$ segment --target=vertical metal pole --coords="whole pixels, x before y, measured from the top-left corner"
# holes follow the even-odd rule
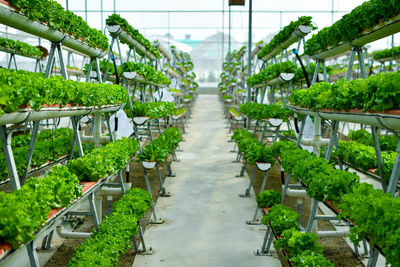
[[[225,40],[224,35],[225,31],[224,16],[225,11],[224,6],[225,6],[224,3],[225,0],[222,0],[222,54],[221,52],[222,56],[222,58],[221,65],[224,61],[224,44]]]
[[[252,38],[252,0],[250,0],[249,3],[249,19],[248,38],[248,77],[252,76],[251,75],[252,64],[251,59]],[[251,97],[251,89],[249,85],[248,87],[247,98],[247,102],[249,102]]]
[[[375,151],[377,159],[379,173],[381,180],[383,190],[386,192],[387,188],[387,183],[384,181],[383,168],[381,153],[381,151],[378,136],[377,131],[377,127],[373,126],[372,125],[371,129]]]
[[[13,154],[12,150],[11,143],[12,132],[8,133],[5,125],[1,125],[3,126],[0,126],[0,137],[4,154],[6,161],[6,163],[11,182],[13,190],[18,189],[20,189],[20,184]]]
[[[32,134],[31,138],[28,152],[27,161],[26,172],[24,178],[21,182],[21,184],[24,184],[28,176],[29,171],[31,164],[32,157],[38,131],[39,127],[39,122],[41,121],[34,121],[33,124]]]
[[[228,44],[228,56],[229,54],[228,60],[230,66],[231,58],[230,60],[231,56],[230,58],[231,50],[231,7],[229,4],[229,22],[228,35],[229,33],[228,39],[229,37]]]

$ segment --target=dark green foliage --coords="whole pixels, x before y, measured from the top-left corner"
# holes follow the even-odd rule
[[[273,64],[274,65],[270,65],[256,74],[254,74],[247,78],[247,85],[251,87],[255,85],[263,83],[271,80],[278,77],[280,73],[296,73],[296,72],[298,68],[296,64],[291,62],[292,61],[285,61],[285,62]]]

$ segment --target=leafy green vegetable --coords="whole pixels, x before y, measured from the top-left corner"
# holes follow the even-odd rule
[[[172,150],[177,147],[180,141],[182,140],[181,133],[178,128],[170,127],[161,135],[152,142],[148,143],[142,150],[142,153],[138,157],[138,162],[147,161],[152,161],[161,162],[168,157],[168,154],[172,153]]]
[[[67,166],[72,173],[77,175],[81,181],[96,181],[107,176],[115,173],[119,170],[122,170],[129,162],[131,157],[135,154],[139,147],[138,141],[123,137],[123,138],[99,148],[94,149],[88,154],[68,162]]]
[[[275,241],[274,242],[274,246],[276,250],[283,249],[288,252],[288,259],[297,256],[295,255],[300,255],[305,251],[309,251],[320,254],[322,253],[322,246],[317,244],[318,236],[313,233],[303,233],[294,228],[292,228],[282,232],[282,237]]]
[[[261,120],[271,118],[282,119],[283,121],[287,121],[289,117],[293,117],[293,112],[291,111],[287,108],[283,108],[281,104],[274,104],[272,105],[256,103],[250,102],[246,102],[246,103],[239,105],[239,111],[247,116],[248,118],[253,119]]]
[[[299,218],[299,214],[291,209],[281,204],[278,204],[273,206],[265,216],[264,216],[262,220],[263,224],[267,224],[267,222],[278,235],[282,233],[284,230],[291,229],[299,229],[298,218]]]
[[[265,190],[258,194],[256,200],[259,207],[271,207],[281,202],[281,193],[278,192],[274,190]]]
[[[350,130],[348,137],[352,140],[365,145],[370,146],[374,146],[373,138],[371,133],[364,129],[360,130],[356,131]],[[388,135],[381,136],[383,135],[378,135],[378,139],[380,146],[381,150],[386,151],[396,151],[397,145],[397,140],[395,136],[391,135],[388,134]]]
[[[296,267],[335,267],[335,265],[321,254],[317,252],[311,250],[307,250],[294,257],[293,256],[290,260],[293,264]]]

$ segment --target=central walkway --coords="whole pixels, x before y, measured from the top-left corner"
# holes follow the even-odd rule
[[[162,224],[149,226],[144,235],[147,246],[151,246],[155,251],[153,255],[137,255],[133,266],[137,267],[148,266],[156,267],[161,266],[175,267],[202,266],[213,267],[236,266],[240,267],[257,266],[281,266],[280,261],[273,257],[260,257],[252,255],[254,250],[260,248],[265,232],[265,226],[252,226],[246,225],[245,221],[252,218],[256,204],[253,190],[250,198],[240,198],[238,194],[243,193],[249,182],[248,176],[238,178],[234,176],[239,173],[242,164],[232,163],[236,155],[229,152],[233,147],[233,143],[226,142],[230,139],[223,114],[223,109],[216,95],[200,95],[193,109],[188,133],[184,137],[186,141],[181,143],[182,152],[177,155],[182,162],[174,162],[172,167],[177,177],[167,177],[165,184],[166,190],[170,192],[173,196],[165,198],[159,198],[156,207],[157,215],[166,221]]]

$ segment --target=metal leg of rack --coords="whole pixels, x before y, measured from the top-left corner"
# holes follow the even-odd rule
[[[345,78],[348,80],[350,80],[351,76],[352,76],[352,72],[354,64],[354,61],[357,48],[353,47],[350,54],[350,57],[348,66]]]
[[[31,267],[40,267],[40,265],[36,250],[35,240],[34,240],[30,242],[26,245],[26,246],[28,254]]]
[[[388,185],[387,192],[393,195],[393,197],[396,191],[397,187],[397,186],[400,176],[400,138],[399,136],[396,132],[394,133],[397,139],[397,147],[396,151],[397,153],[394,166],[391,175],[390,180]]]
[[[261,249],[259,250],[254,251],[254,255],[257,256],[271,256],[270,249],[269,251],[270,244],[272,241],[273,237],[273,233],[270,227],[268,226],[267,225],[266,233],[264,237],[263,243]],[[269,249],[266,249],[267,245],[267,241],[269,245],[268,248]]]
[[[308,233],[311,232],[313,226],[315,221],[316,213],[317,215],[318,205],[318,201],[314,199],[312,199],[312,203],[311,207],[310,216],[307,225],[306,230],[304,230]]]
[[[149,182],[148,175],[146,169],[142,166],[144,174],[145,181],[146,183],[146,187],[151,197],[152,201],[151,203],[152,207],[152,211],[153,219],[148,223],[155,224],[162,224],[163,222],[163,220],[159,218],[157,218],[156,214],[155,207],[151,191],[151,187]]]
[[[141,242],[142,246],[142,250],[138,249],[136,252],[141,255],[151,255],[155,252],[154,251],[150,246],[149,249],[146,249],[145,241],[144,238],[142,229],[139,223],[138,222],[139,231],[139,235]]]
[[[371,125],[371,129],[373,140],[374,146],[377,159],[379,173],[381,180],[382,187],[385,192],[387,191],[387,184],[384,179],[383,168],[383,164],[382,162],[381,151],[378,137],[377,128],[378,127],[372,126]]]
[[[243,165],[239,175],[235,176],[237,177],[241,177],[244,176],[244,172],[245,172],[247,165],[247,161],[246,159]]]
[[[161,190],[160,195],[158,196],[163,197],[168,197],[172,195],[168,192],[166,192],[165,187],[164,187],[160,171],[159,172],[159,168],[158,163],[155,168],[156,168],[157,175],[159,182]]]
[[[337,121],[332,121],[332,128],[331,137],[329,143],[328,150],[325,156],[325,159],[329,161],[331,157],[331,152],[332,154],[333,147],[336,143],[337,136],[337,132],[339,124],[339,122]]]
[[[260,225],[261,223],[258,219],[257,221],[257,217],[259,209],[258,204],[256,204],[256,207],[254,215],[252,220],[250,221],[246,221],[246,224],[251,225]],[[260,190],[259,193],[262,193],[264,191],[268,177],[268,174],[270,169],[269,169],[265,172],[262,185]]]
[[[168,161],[168,159],[165,159],[165,163],[167,168],[167,177],[176,177],[176,175],[177,174],[173,173],[171,165]]]
[[[250,180],[248,188],[246,189],[244,194],[239,194],[240,197],[249,197],[250,195],[251,186],[252,186],[254,179],[257,168],[256,164],[253,169],[252,175]]]
[[[297,147],[301,147],[301,141],[305,125],[306,121],[306,118],[308,117],[304,116],[301,122],[301,127],[300,125],[299,133],[297,137],[296,145]]]
[[[378,250],[372,247],[371,246],[370,257],[368,261],[367,266],[368,267],[374,267],[376,266],[379,254]]]
[[[1,127],[0,125],[0,137],[2,145],[4,156],[5,158],[8,171],[13,190],[18,189],[20,189],[20,183],[16,167],[15,161],[12,150],[11,142],[12,136],[12,132],[14,131],[8,131],[6,125],[2,125]]]
[[[279,203],[283,204],[285,197],[286,192],[289,186],[290,175],[289,173],[286,177],[286,178],[282,192],[281,197],[281,202]]]

